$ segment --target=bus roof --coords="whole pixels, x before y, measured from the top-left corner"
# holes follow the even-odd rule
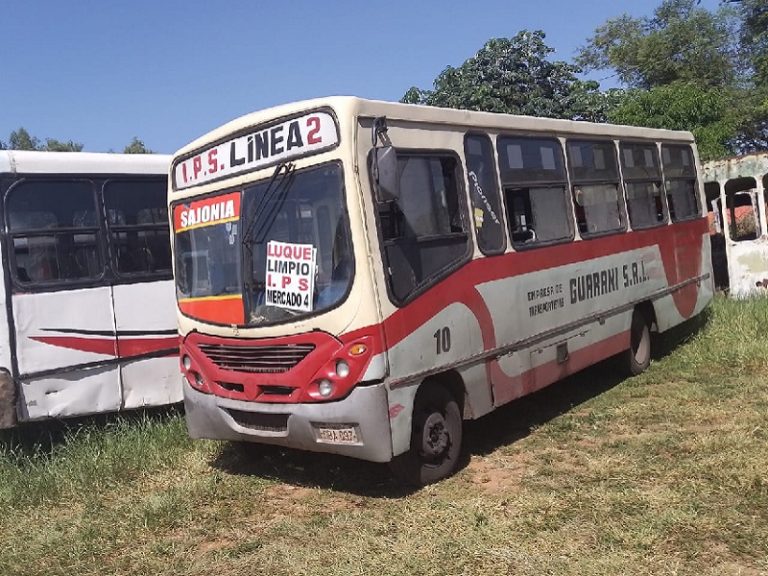
[[[176,155],[187,154],[210,143],[227,137],[236,132],[276,119],[324,107],[331,107],[339,117],[369,117],[384,116],[392,120],[402,120],[444,125],[448,127],[462,127],[478,129],[548,133],[590,135],[617,138],[644,138],[693,142],[693,135],[688,132],[609,124],[473,111],[371,100],[350,96],[332,96],[323,98],[299,101],[261,110],[239,117],[204,135],[177,151]]]
[[[0,152],[0,173],[29,174],[55,173],[84,174],[167,174],[170,163],[170,156],[158,154],[125,154],[103,153],[31,151],[4,150]]]

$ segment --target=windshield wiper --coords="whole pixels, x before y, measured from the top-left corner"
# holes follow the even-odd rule
[[[278,164],[261,196],[257,201],[251,220],[242,237],[242,244],[250,247],[256,234],[269,229],[272,222],[279,212],[280,207],[288,193],[293,182],[295,169],[294,164],[283,162]],[[271,203],[271,208],[263,220],[262,216]],[[255,242],[258,244],[263,242],[263,238]],[[259,228],[255,226],[261,221]]]

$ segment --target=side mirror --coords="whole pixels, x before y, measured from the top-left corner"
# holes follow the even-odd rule
[[[385,146],[383,147],[374,149],[374,170],[377,200],[380,202],[396,201],[400,195],[397,165],[397,154],[395,149],[391,146]]]

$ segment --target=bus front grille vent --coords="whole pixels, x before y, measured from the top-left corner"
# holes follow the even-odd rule
[[[287,432],[287,428],[288,414],[277,414],[267,413],[249,412],[232,409],[226,410],[238,425],[255,431],[275,433],[283,433]]]
[[[222,369],[240,372],[273,374],[287,372],[295,366],[309,354],[314,348],[314,344],[304,344],[265,346],[239,346],[216,344],[199,344],[200,351],[204,354],[217,366]]]

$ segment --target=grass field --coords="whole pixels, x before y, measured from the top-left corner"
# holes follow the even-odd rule
[[[393,485],[385,465],[263,447],[188,440],[181,415],[174,411],[92,420],[68,427],[31,427],[0,435],[0,575],[180,574],[209,575],[493,574],[768,575],[768,300],[736,302],[717,299],[703,329],[675,334],[684,341],[655,360],[646,374],[623,381],[608,362],[467,425],[465,464],[455,477],[415,492]]]

